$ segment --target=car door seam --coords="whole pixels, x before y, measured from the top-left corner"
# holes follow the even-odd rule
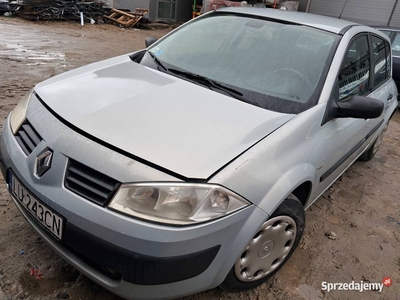
[[[366,141],[377,131],[382,124],[383,124],[384,120],[381,120],[378,125],[375,126],[368,134],[338,161],[320,177],[320,182],[322,182],[327,178],[340,166],[355,152],[363,145],[365,141]]]

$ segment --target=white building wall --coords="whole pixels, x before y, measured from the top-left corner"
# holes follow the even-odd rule
[[[389,22],[397,0],[311,0],[311,3],[309,12],[311,13],[324,15],[356,22],[359,23],[372,26],[386,26]],[[399,16],[400,14],[400,7],[399,9]],[[393,22],[394,18],[392,18],[392,24]]]

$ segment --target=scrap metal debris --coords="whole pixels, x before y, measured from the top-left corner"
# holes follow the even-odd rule
[[[111,10],[106,2],[99,0],[24,0],[8,1],[9,11],[18,16],[25,19],[34,20],[80,20],[80,15],[82,12],[85,22],[101,22],[104,14],[109,14]],[[1,2],[6,0],[0,0]]]
[[[0,13],[3,14],[5,13],[7,17],[8,13],[12,10],[11,9],[9,5],[8,1],[0,0]]]

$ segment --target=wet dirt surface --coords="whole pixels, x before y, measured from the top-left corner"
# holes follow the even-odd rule
[[[184,298],[196,300],[209,299],[400,299],[400,152],[400,114],[398,110],[390,124],[382,145],[374,159],[368,163],[356,162],[306,213],[306,230],[299,247],[286,265],[270,280],[254,290],[238,293],[226,293],[218,288]],[[150,31],[146,30],[126,30],[110,25],[87,25],[83,28],[73,23],[34,23],[18,19],[0,17],[0,119],[3,120],[25,93],[37,83],[52,76],[89,63],[134,51],[143,47],[145,37],[152,35],[159,37],[167,33],[168,29]],[[88,279],[58,257],[34,232],[11,201],[2,178],[0,184],[0,299],[55,299],[60,298],[98,300],[115,300],[120,298],[110,293]],[[328,292],[320,290],[322,282],[362,282],[380,283],[387,275],[394,281],[390,287],[384,287],[382,293],[374,291],[334,291]],[[41,280],[29,274],[32,267],[38,267]],[[328,239],[336,235],[336,239]]]

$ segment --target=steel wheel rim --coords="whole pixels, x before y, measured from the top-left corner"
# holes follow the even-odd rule
[[[373,154],[375,154],[378,150],[382,142],[384,134],[386,131],[388,126],[387,123],[378,137],[376,141],[373,146]]]
[[[244,282],[249,282],[256,281],[266,276],[278,268],[286,258],[293,246],[296,238],[297,228],[295,221],[290,216],[277,216],[266,221],[260,228],[236,262],[234,267],[234,271],[237,278]]]

